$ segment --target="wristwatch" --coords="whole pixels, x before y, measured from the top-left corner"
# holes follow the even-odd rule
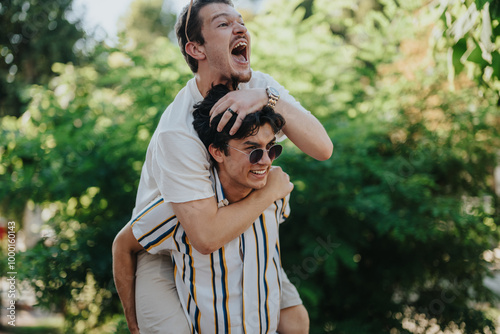
[[[273,109],[273,111],[280,97],[280,95],[278,91],[274,88],[270,86],[267,86],[266,91],[267,94],[269,99],[267,105],[269,107]]]

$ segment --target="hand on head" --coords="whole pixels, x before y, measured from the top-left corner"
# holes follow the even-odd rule
[[[217,131],[222,131],[222,130],[234,114],[229,110],[231,110],[239,115],[230,131],[230,136],[237,132],[243,121],[247,115],[260,110],[267,104],[268,98],[264,89],[246,89],[244,90],[239,90],[230,92],[220,99],[213,107],[210,112],[210,122],[219,114],[224,113],[217,127]]]

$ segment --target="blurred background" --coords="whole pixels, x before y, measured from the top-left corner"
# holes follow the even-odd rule
[[[500,247],[500,113],[499,109],[500,71],[500,3],[496,0],[348,0],[251,0],[235,2],[252,35],[252,69],[269,73],[321,120],[335,144],[334,156],[325,163],[312,160],[286,141],[284,155],[277,161],[289,174],[295,185],[291,200],[292,214],[281,230],[282,263],[291,281],[297,286],[311,317],[311,333],[500,333]],[[179,10],[189,1],[133,0],[119,2],[71,0],[1,0],[0,7],[0,236],[3,245],[0,261],[2,315],[0,333],[128,333],[111,273],[111,242],[130,217],[147,145],[164,109],[192,76],[182,57],[172,30]],[[8,324],[8,229],[16,231],[16,328]]]

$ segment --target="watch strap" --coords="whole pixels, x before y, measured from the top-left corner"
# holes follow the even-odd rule
[[[268,101],[267,106],[273,109],[273,111],[280,97],[279,94],[276,89],[273,88],[269,86],[266,88],[266,92],[268,96]]]

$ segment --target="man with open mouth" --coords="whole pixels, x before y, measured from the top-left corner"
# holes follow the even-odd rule
[[[176,31],[181,51],[194,74],[194,78],[190,80],[164,112],[148,148],[132,216],[136,217],[159,195],[165,202],[170,203],[193,248],[202,254],[209,254],[218,250],[224,245],[242,235],[271,204],[282,197],[284,189],[290,191],[291,183],[283,181],[283,175],[270,173],[265,169],[250,169],[250,175],[257,181],[259,177],[267,178],[267,185],[252,192],[240,201],[219,208],[210,177],[210,155],[193,127],[193,105],[201,101],[213,86],[223,84],[234,89],[218,101],[211,110],[211,118],[221,114],[217,129],[222,130],[231,118],[235,119],[230,130],[231,135],[236,133],[246,116],[268,106],[284,117],[285,123],[282,132],[305,153],[318,160],[326,160],[332,155],[333,145],[322,125],[289,94],[287,90],[268,75],[250,69],[250,35],[240,15],[229,0],[196,0],[183,10],[176,25]],[[139,254],[137,259],[121,247],[121,242],[118,235],[113,246],[115,283],[122,302],[129,327],[132,333],[157,333],[190,333],[175,290],[172,262],[169,257],[144,253]],[[281,269],[282,283],[281,313],[278,331],[282,333],[303,333],[308,331],[308,315],[296,290]],[[124,229],[131,229],[128,224]]]

